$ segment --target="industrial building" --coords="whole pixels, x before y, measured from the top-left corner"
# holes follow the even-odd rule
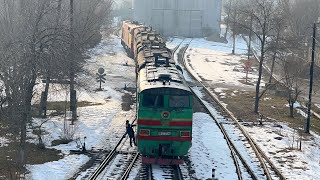
[[[139,22],[152,27],[162,34],[166,36],[171,36],[178,35],[176,36],[195,37],[201,37],[209,32],[214,33],[220,33],[220,25],[222,5],[222,0],[133,0],[133,19]]]

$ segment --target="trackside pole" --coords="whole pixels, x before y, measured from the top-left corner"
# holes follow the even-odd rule
[[[212,172],[212,179],[216,178],[215,177],[215,169],[213,167]]]

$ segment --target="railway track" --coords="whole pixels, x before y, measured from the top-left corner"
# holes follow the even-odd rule
[[[242,164],[246,169],[252,179],[257,180],[258,180],[258,178],[255,174],[253,170],[252,170],[247,162],[240,152],[236,147],[226,131],[222,123],[215,121],[216,125],[218,126],[226,140],[226,142],[230,150],[233,161],[236,168],[236,172],[239,180],[243,180],[240,166],[238,160],[240,160]],[[183,49],[180,58],[182,57],[182,64],[185,64],[184,57],[184,55],[190,43],[188,43]],[[195,97],[197,97],[200,103],[205,107],[207,107],[206,106],[202,100],[197,95],[193,90],[191,86],[189,86],[193,93],[194,93]],[[212,118],[215,119],[214,115],[207,109],[207,111]],[[190,72],[187,73],[191,74]]]
[[[138,160],[139,157],[141,157],[139,153],[135,153],[131,160],[130,161],[130,162],[124,173],[120,179],[123,180],[129,179],[128,178],[132,169]]]
[[[139,172],[139,174],[138,179],[151,180],[153,180],[152,169],[152,165],[143,164]]]
[[[113,159],[117,153],[117,149],[121,143],[124,138],[123,136],[118,142],[117,144],[113,149],[106,157],[98,167],[89,178],[91,180],[96,180],[105,169],[107,166]]]
[[[172,167],[174,171],[174,178],[172,179],[178,180],[182,180],[183,178],[182,172],[181,171],[179,165],[174,165],[176,166],[172,166]]]
[[[121,162],[122,166],[120,166],[116,164],[115,167],[119,167],[121,169],[118,174],[118,179],[124,180],[128,178],[132,169],[139,163],[141,163],[141,156],[139,153],[135,152],[131,153],[125,152],[116,151],[120,145],[122,140],[120,140],[115,148],[109,153],[98,167],[92,174],[89,178],[91,180],[101,179],[105,179],[103,172],[105,172],[112,163],[117,155],[122,155],[126,157],[127,158],[120,158],[119,162]]]
[[[157,179],[153,177],[153,173],[158,174],[160,173],[158,172],[162,172],[163,176],[161,177],[165,179],[179,180],[183,180],[183,175],[180,169],[179,165],[167,166],[163,166],[151,165],[143,164],[139,172],[137,179],[150,180],[152,180]],[[155,171],[157,172],[154,172]]]
[[[227,121],[218,121],[210,111],[207,106],[201,98],[196,95],[195,96],[199,98],[200,103],[207,108],[207,110],[211,116],[215,121],[217,125],[223,134],[229,147],[234,163],[236,167],[236,171],[239,179],[243,179],[241,173],[240,166],[238,160],[239,159],[252,179],[260,179],[261,175],[265,176],[266,179],[273,179],[276,175],[280,179],[286,179],[281,173],[274,165],[270,160],[257,145],[247,133],[242,126],[229,110],[225,108],[219,100],[216,95],[211,92],[201,81],[194,77],[192,73],[188,67],[185,60],[184,55],[190,43],[188,43],[184,48],[180,54],[180,64],[184,66],[189,75],[196,83],[190,83],[190,87],[193,91],[194,86],[200,87],[204,90],[207,96],[205,97],[209,97],[209,103],[213,102],[214,106],[217,107],[218,111]],[[250,148],[254,151],[255,156],[258,160],[263,170],[259,177],[257,174],[246,161],[237,148],[229,136],[227,131],[225,130],[224,125],[226,123],[231,123],[238,128],[245,137],[246,142],[250,144]],[[175,53],[179,47],[174,49]],[[270,169],[274,173],[272,174],[270,173]]]
[[[98,166],[89,177],[88,179],[92,180],[101,179],[103,175],[102,174],[106,169],[110,163],[114,160],[117,155],[122,155],[125,157],[129,156],[129,162],[122,164],[127,164],[129,165],[124,165],[124,167],[131,170],[133,168],[133,164],[132,162],[137,162],[137,160],[140,156],[140,154],[136,152],[130,152],[122,151],[120,150],[124,143],[122,141],[126,139],[124,135],[118,140],[118,141],[116,145],[105,157]],[[126,177],[127,172],[128,174],[127,170],[124,170],[123,172],[123,176],[121,177]],[[134,118],[135,119],[131,122],[134,123],[136,119]],[[118,160],[121,161],[126,161],[124,160]],[[127,158],[122,158],[125,159]]]

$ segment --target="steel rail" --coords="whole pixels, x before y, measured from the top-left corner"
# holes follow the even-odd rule
[[[152,167],[152,165],[150,164],[148,165],[147,166],[148,178],[146,179],[150,180],[153,180]]]
[[[180,168],[179,165],[173,165],[172,167],[174,171],[174,176],[175,174],[174,179],[179,180],[183,180],[183,176]]]
[[[176,52],[184,41],[186,39],[184,39],[173,49],[172,53],[173,57],[172,58],[174,59],[175,52]]]
[[[214,120],[216,124],[222,133],[230,150],[232,158],[234,162],[236,169],[237,174],[238,176],[238,180],[242,180],[242,178],[240,166],[236,157],[237,155],[242,162],[242,163],[247,169],[248,172],[252,178],[252,179],[256,180],[258,179],[255,175],[252,170],[249,166],[248,164],[241,155],[235,146],[232,142],[230,138],[221,124],[217,122],[217,121],[214,116],[208,109],[204,103],[201,99],[201,98],[197,96],[197,95],[193,90],[190,85],[188,85],[191,90],[195,96],[196,97],[197,97],[199,101],[206,109],[209,114]],[[187,45],[183,51],[182,54],[182,61],[185,62],[184,57],[184,55],[186,51],[188,48],[189,44],[187,44]]]
[[[139,153],[136,153],[129,165],[124,173],[120,179],[122,180],[126,180],[128,178],[131,171],[133,167],[140,155]]]
[[[270,165],[271,167],[280,178],[281,179],[283,180],[286,179],[284,175],[277,169],[273,163],[265,154],[260,148],[260,147],[257,146],[257,148],[260,152],[261,154]],[[251,50],[253,54],[253,55],[257,62],[260,62],[260,58],[259,60],[258,55],[255,49],[252,46]],[[277,76],[272,75],[273,78],[280,83],[285,86],[287,86],[283,84],[285,83],[280,82],[282,81],[276,77]],[[267,71],[268,71],[269,74],[271,74],[270,70],[265,66],[267,65],[263,65],[263,68]],[[247,42],[245,43],[249,43],[246,41],[248,41],[243,35],[242,38]],[[255,145],[257,145],[257,143],[253,140],[252,140]],[[317,117],[319,117],[313,113],[315,112],[310,112]],[[236,119],[235,120],[238,122]]]
[[[258,150],[256,143],[253,143],[253,140],[243,128],[233,114],[227,108],[223,106],[219,99],[214,95],[211,92],[208,88],[191,73],[187,65],[183,54],[183,63],[187,71],[191,76],[193,78],[198,81],[203,88],[210,96],[219,106],[221,108],[225,111],[236,124],[248,141],[255,153],[260,162],[261,165],[268,180],[270,180],[272,179],[268,169],[265,163],[264,158],[268,162],[272,168],[272,169],[276,169],[275,171],[278,176],[282,179],[286,179],[284,177],[275,167],[273,164],[270,164],[269,161],[271,162],[263,152]],[[189,44],[188,44],[183,53],[184,54],[188,48]],[[263,155],[263,159],[262,157]]]
[[[240,160],[244,166],[247,170],[252,179],[257,180],[259,180],[258,179],[254,172],[250,167],[246,161],[242,156],[239,151],[231,140],[225,129],[221,123],[217,122],[217,121],[214,116],[208,109],[201,99],[192,91],[194,90],[191,90],[193,93],[198,99],[201,104],[205,107],[209,114],[213,119],[218,127],[222,133],[230,150],[232,158],[234,162],[236,169],[236,171],[238,176],[238,180],[243,180],[242,175],[239,163],[237,160],[236,156],[239,157]]]
[[[98,177],[103,171],[106,167],[111,161],[117,153],[117,149],[118,147],[121,143],[124,138],[124,136],[122,136],[122,137],[118,142],[116,146],[114,148],[106,157],[94,172],[89,178],[91,180],[96,180]]]

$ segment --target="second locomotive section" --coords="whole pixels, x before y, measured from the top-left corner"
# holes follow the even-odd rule
[[[179,164],[183,162],[180,157],[186,155],[191,146],[192,134],[192,117],[193,111],[192,106],[193,96],[189,88],[186,84],[182,76],[181,68],[177,66],[172,58],[172,52],[166,47],[165,42],[158,34],[147,27],[138,24],[125,21],[122,28],[122,44],[126,49],[129,55],[133,56],[136,62],[138,97],[137,105],[138,109],[137,114],[137,121],[138,129],[137,133],[138,147],[138,151],[143,155],[142,162],[149,164]]]

